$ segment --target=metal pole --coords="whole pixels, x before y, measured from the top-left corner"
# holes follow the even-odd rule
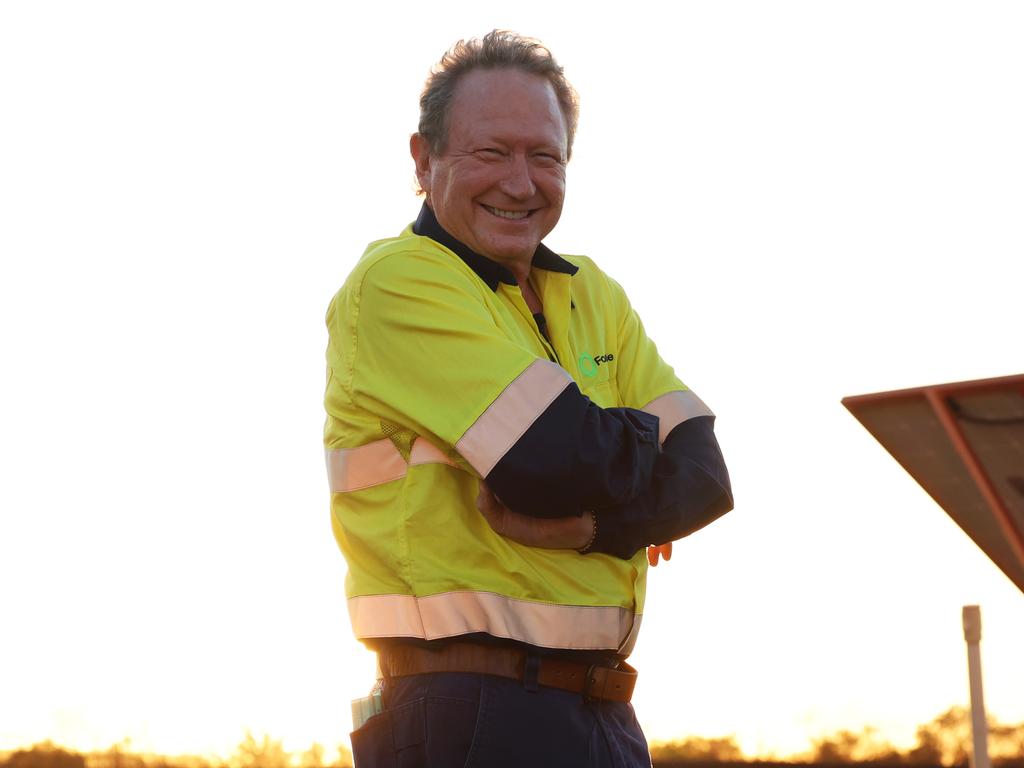
[[[969,605],[962,608],[962,620],[965,640],[967,644],[973,744],[970,763],[971,768],[991,768],[988,752],[987,737],[987,726],[983,696],[980,652],[981,624],[980,607],[976,605]]]

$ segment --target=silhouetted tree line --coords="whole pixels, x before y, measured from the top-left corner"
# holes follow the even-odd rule
[[[290,752],[285,749],[282,741],[273,739],[267,735],[257,738],[247,731],[245,737],[227,760],[194,756],[169,756],[129,752],[127,741],[103,751],[82,753],[67,750],[48,741],[5,755],[0,754],[0,768],[352,768],[351,754],[345,746],[339,746],[330,752],[323,746],[316,743],[303,752]]]
[[[961,707],[953,707],[926,724],[917,727],[914,747],[902,750],[880,738],[876,730],[869,727],[859,732],[844,730],[812,740],[810,751],[781,760],[745,757],[733,736],[711,739],[695,737],[652,745],[651,749],[654,766],[661,768],[684,766],[688,768],[729,768],[736,766],[765,768],[790,767],[794,764],[840,767],[853,764],[866,765],[876,768],[967,768],[971,749],[970,711]],[[989,717],[989,752],[994,768],[1024,768],[1024,724],[1004,725]]]
[[[971,746],[970,714],[965,708],[954,707],[916,729],[915,745],[902,751],[881,738],[873,727],[858,732],[843,730],[812,740],[809,752],[782,759],[746,757],[733,736],[714,738],[692,737],[651,745],[654,768],[791,768],[803,765],[838,768],[855,764],[879,768],[967,768]],[[351,756],[347,747],[339,746],[330,753],[319,743],[302,752],[287,752],[282,742],[264,735],[258,739],[248,732],[227,760],[188,756],[168,756],[133,753],[127,741],[100,752],[79,753],[45,742],[0,757],[0,768],[352,768]],[[989,750],[994,768],[1024,768],[1024,724],[1004,725],[989,718]]]

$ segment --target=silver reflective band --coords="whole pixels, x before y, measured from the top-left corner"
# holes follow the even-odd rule
[[[469,462],[481,477],[486,477],[498,462],[547,408],[556,397],[573,381],[570,375],[558,365],[546,360],[536,360],[527,367],[491,404],[478,418],[455,445],[459,454]]]
[[[715,415],[692,390],[670,392],[655,399],[640,409],[659,418],[659,442],[663,443],[670,432],[681,423],[695,417]]]
[[[417,438],[413,443],[408,463],[390,439],[385,438],[356,448],[346,449],[326,449],[325,454],[329,486],[332,493],[349,492],[389,482],[405,476],[409,466],[438,463],[454,466],[454,462],[439,448],[423,438]]]
[[[583,606],[554,604],[516,599],[490,592],[464,590],[419,597],[397,594],[357,596],[349,598],[348,607],[355,635],[361,639],[384,637],[409,637],[430,640],[479,632],[549,648],[596,650],[612,649],[627,654],[631,651],[639,629],[641,617],[630,609],[613,606]]]

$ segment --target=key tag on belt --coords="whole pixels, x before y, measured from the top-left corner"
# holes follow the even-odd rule
[[[368,696],[351,701],[353,730],[357,730],[369,720],[383,711],[382,690],[383,680],[377,680],[373,688]]]

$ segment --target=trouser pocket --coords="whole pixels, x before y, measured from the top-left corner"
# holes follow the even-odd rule
[[[354,768],[396,768],[397,764],[394,743],[391,711],[385,711],[376,715],[350,734]]]
[[[351,735],[355,768],[421,768],[427,765],[425,750],[426,742],[423,701],[416,701],[382,713],[373,717]]]
[[[473,744],[478,715],[478,703],[463,700],[429,697],[405,703],[376,715],[351,734],[352,749],[355,768],[425,768],[429,766],[442,766],[456,768],[465,764]]]

